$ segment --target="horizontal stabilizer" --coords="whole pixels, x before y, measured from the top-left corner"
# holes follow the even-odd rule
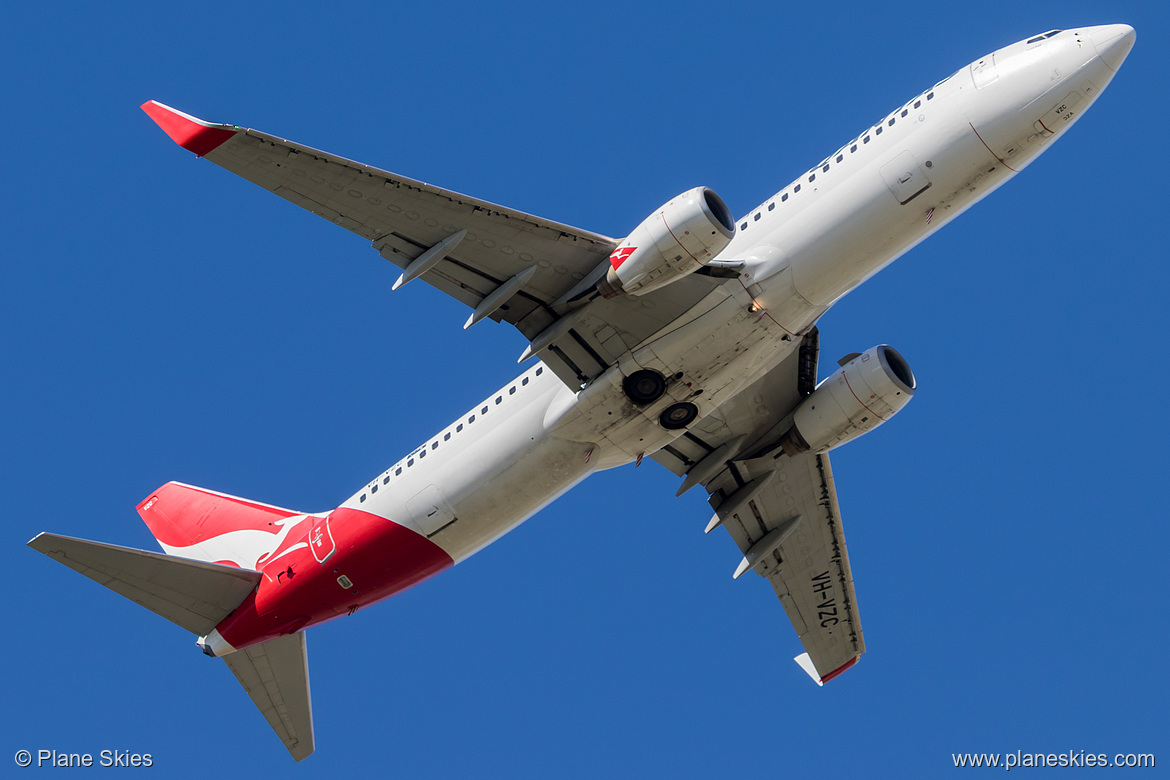
[[[302,631],[251,646],[225,656],[224,660],[295,760],[299,762],[314,751],[314,741],[305,636]]]
[[[244,600],[262,577],[258,572],[47,533],[40,533],[28,545],[198,636],[206,635]]]

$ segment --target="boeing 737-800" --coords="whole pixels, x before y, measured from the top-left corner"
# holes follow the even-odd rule
[[[151,100],[142,108],[180,146],[360,236],[403,271],[394,289],[420,279],[469,306],[468,328],[487,318],[512,324],[530,341],[519,362],[537,358],[523,373],[369,481],[335,510],[303,513],[172,482],[148,495],[137,508],[165,555],[42,533],[30,545],[196,634],[204,653],[224,659],[296,760],[314,751],[304,629],[378,602],[459,563],[514,528],[592,473],[650,457],[683,478],[678,493],[702,486],[714,511],[706,530],[725,529],[743,555],[732,576],[753,572],[770,582],[804,646],[797,663],[820,685],[853,666],[865,648],[828,451],[878,427],[904,407],[916,391],[915,375],[898,351],[884,344],[842,358],[838,369],[818,384],[818,319],[843,296],[1022,170],[1075,123],[1113,78],[1135,42],[1132,27],[1112,25],[1045,32],[991,53],[909,99],[738,220],[714,191],[696,186],[654,211],[624,239],[615,239],[475,199],[242,127],[209,123]]]

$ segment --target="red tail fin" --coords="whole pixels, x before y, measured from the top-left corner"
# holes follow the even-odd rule
[[[138,506],[138,512],[162,547],[168,554],[255,570],[284,543],[291,533],[307,516],[293,511],[175,482],[169,482],[155,491]]]

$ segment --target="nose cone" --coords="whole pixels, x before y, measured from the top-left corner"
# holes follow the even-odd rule
[[[1090,36],[1091,42],[1104,63],[1114,71],[1118,70],[1132,48],[1136,39],[1136,33],[1131,26],[1123,24],[1115,24],[1095,27],[1091,29]]]

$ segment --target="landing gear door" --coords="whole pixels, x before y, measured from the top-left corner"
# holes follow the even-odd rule
[[[330,515],[322,518],[316,518],[314,524],[309,533],[309,546],[316,561],[320,564],[324,564],[336,551],[336,546],[329,525]]]
[[[901,204],[905,205],[931,186],[932,182],[928,178],[925,171],[910,151],[905,151],[881,168],[881,174],[891,192]]]

